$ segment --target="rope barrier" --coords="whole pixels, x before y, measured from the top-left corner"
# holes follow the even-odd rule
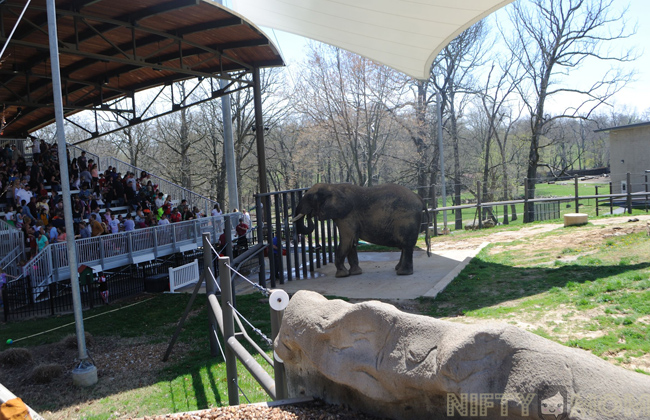
[[[228,304],[238,316],[239,317],[245,321],[251,328],[254,332],[258,334],[269,346],[273,346],[273,341],[266,336],[262,331],[255,327],[231,304],[233,303],[228,302]]]
[[[11,341],[13,343],[47,333],[75,324],[77,322],[73,322],[66,324],[44,331],[14,340]],[[131,304],[123,307],[101,313],[99,314],[84,318],[84,321],[100,316],[104,315],[134,306],[148,301],[155,298],[149,298],[149,299]]]
[[[226,268],[227,267],[236,274],[246,281],[252,286],[257,289],[266,296],[270,296],[271,292],[272,291],[268,289],[261,286],[250,280],[233,268],[228,264],[226,264]]]

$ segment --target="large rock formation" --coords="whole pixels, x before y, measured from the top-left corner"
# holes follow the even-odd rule
[[[280,332],[275,344],[277,354],[285,362],[290,396],[314,396],[331,403],[344,404],[370,414],[397,419],[471,418],[622,419],[650,418],[650,377],[614,366],[585,351],[569,348],[509,325],[478,326],[458,324],[401,312],[391,305],[378,302],[350,304],[340,300],[328,300],[315,292],[301,291],[293,296],[285,312]]]

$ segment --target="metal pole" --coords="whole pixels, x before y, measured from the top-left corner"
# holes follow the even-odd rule
[[[230,263],[230,258],[226,257],[219,257],[219,274],[222,292],[221,297],[221,303],[223,314],[223,330],[224,340],[227,344],[229,339],[235,335],[233,310],[229,303],[232,303],[231,276],[230,270],[225,265]],[[227,384],[229,403],[231,406],[239,404],[239,395],[237,379],[237,364],[236,355],[230,345],[225,345],[225,351],[227,375]]]
[[[441,96],[439,90],[436,93],[437,114],[438,124],[438,140],[440,159],[440,167],[441,177],[442,191],[441,189],[442,197],[442,206],[446,208],[446,182],[445,175],[444,154],[443,141],[442,118],[442,111]],[[446,209],[443,213],[443,218],[444,232],[447,232],[447,213]]]
[[[59,58],[55,0],[47,0],[47,12],[49,43],[51,63],[53,99],[55,112],[57,146],[60,170],[65,225],[67,234],[66,238],[72,293],[78,352],[81,364],[73,370],[73,381],[81,385],[94,385],[97,381],[97,370],[88,357],[86,346],[78,276],[72,211],[64,126],[64,118]]]
[[[273,362],[276,399],[284,399],[288,397],[288,392],[284,364],[274,357],[274,364]],[[270,311],[271,325],[271,338],[273,341],[277,338],[282,321],[284,310],[280,311],[277,311],[271,307]]]
[[[596,213],[597,218],[599,215],[599,200],[597,196],[595,201]],[[595,186],[595,195],[598,196],[599,194],[598,192],[599,186]]]
[[[225,95],[221,97],[222,107],[224,135],[224,157],[226,165],[228,188],[229,206],[231,211],[235,208],[239,209],[238,190],[236,171],[236,163],[232,125],[231,102],[230,95]],[[219,83],[221,89],[225,90],[227,83],[225,80],[220,79]]]
[[[216,276],[210,271],[214,270],[212,247],[211,249],[210,233],[203,233],[202,236],[204,269],[203,276],[203,282],[205,282],[206,292],[207,296],[214,294],[216,290],[215,285],[215,280]],[[213,311],[209,310],[208,315],[210,324],[208,333],[210,346],[210,352],[213,357],[216,357],[219,353],[219,348],[217,339],[212,332],[212,328],[219,328],[215,317]],[[210,307],[209,301],[207,306]]]
[[[261,88],[260,71],[257,67],[253,70],[254,92],[255,126],[256,126],[256,140],[258,159],[258,174],[261,194],[268,193],[268,186],[266,174],[265,145],[264,147],[264,131],[261,96]]]

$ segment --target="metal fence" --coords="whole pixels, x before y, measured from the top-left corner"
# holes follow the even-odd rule
[[[165,225],[108,235],[104,235],[75,241],[77,262],[102,271],[126,265],[152,260],[163,256],[194,249],[201,245],[201,234],[209,231],[216,242],[224,228],[224,217],[207,217]],[[61,242],[49,245],[36,255],[23,269],[23,275],[30,278],[35,286],[42,286],[68,278],[70,274],[69,270],[66,243]],[[237,220],[239,213],[224,215],[232,220]],[[235,235],[233,230],[230,235]]]
[[[38,286],[33,283],[30,277],[20,277],[19,279],[9,282],[2,292],[4,306],[3,311],[5,322],[9,319],[18,319],[52,315],[72,312],[73,306],[71,284],[69,279]],[[145,291],[145,284],[146,280],[166,271],[171,267],[184,264],[196,260],[203,254],[202,249],[174,254],[168,256],[138,264],[131,264],[113,269],[102,271],[107,280],[108,299],[112,301],[136,295]],[[100,286],[95,277],[91,282],[80,281],[80,294],[83,308],[91,308],[105,304],[100,294]],[[199,265],[202,266],[202,259],[199,259]]]
[[[20,230],[0,219],[0,267],[12,276],[16,276],[20,275],[18,268],[18,263],[24,254],[24,245],[25,247],[24,233]]]
[[[299,235],[295,230],[291,221],[294,215],[293,213],[306,188],[255,195],[257,224],[256,234],[267,247],[266,253],[269,257],[271,287],[275,287],[277,279],[282,285],[286,281],[308,277],[315,269],[334,261],[334,254],[338,241],[338,230],[332,220],[315,221],[316,227],[310,235]],[[272,243],[277,231],[283,252],[277,263],[273,257]],[[276,263],[281,266],[276,270]]]

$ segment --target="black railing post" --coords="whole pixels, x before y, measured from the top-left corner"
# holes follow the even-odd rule
[[[264,240],[263,233],[263,214],[261,205],[262,201],[260,196],[256,194],[255,198],[256,202],[257,233],[258,243],[262,244]],[[265,264],[264,253],[260,252],[258,257],[258,261],[260,268],[258,279],[260,286],[266,288],[266,283]],[[269,249],[267,243],[267,253],[272,250]]]
[[[282,253],[283,246],[282,245],[282,220],[280,211],[281,201],[279,195],[274,195],[275,209],[275,232],[279,249],[279,257],[276,262],[280,265],[279,270],[276,266],[275,271],[279,272],[280,278],[280,284],[284,284],[285,277],[284,276],[284,271]]]
[[[598,200],[599,191],[598,193],[599,186],[596,185],[595,188],[595,192],[596,198],[595,200],[596,214],[597,218],[599,215],[599,198]]]
[[[287,280],[292,282],[293,278],[291,257],[292,256],[291,247],[292,237],[293,237],[289,222],[288,196],[287,193],[282,193],[282,200],[283,206],[282,213],[283,215],[282,222],[284,226],[285,236],[286,262]]]

